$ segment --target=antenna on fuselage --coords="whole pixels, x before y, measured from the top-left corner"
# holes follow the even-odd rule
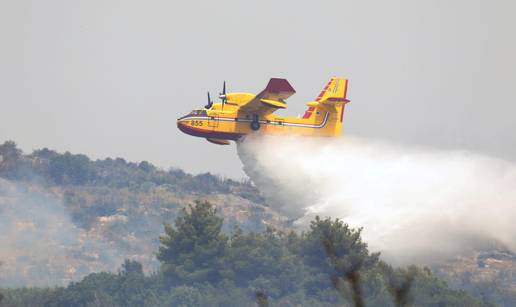
[[[227,101],[226,94],[226,84],[225,79],[223,83],[223,88],[222,93],[219,93],[219,97],[222,101],[222,105],[221,110],[223,110],[224,106]]]
[[[206,109],[210,109],[212,107],[213,103],[214,102],[210,99],[210,95],[209,90],[207,93],[208,103],[205,107]]]

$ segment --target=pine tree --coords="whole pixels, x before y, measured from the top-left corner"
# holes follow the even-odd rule
[[[183,209],[183,214],[175,221],[175,227],[168,224],[165,225],[165,235],[160,237],[161,245],[158,252],[157,257],[162,263],[162,271],[167,278],[174,284],[180,283],[209,282],[217,282],[220,278],[220,273],[228,239],[221,231],[223,219],[216,214],[216,210],[210,203],[206,202],[196,201],[195,205],[191,205]]]

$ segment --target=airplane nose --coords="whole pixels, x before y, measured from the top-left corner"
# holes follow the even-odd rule
[[[177,120],[177,126],[179,130],[186,134],[192,135],[191,134],[191,132],[186,122],[188,120],[182,119],[181,118]]]

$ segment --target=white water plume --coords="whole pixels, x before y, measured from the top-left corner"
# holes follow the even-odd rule
[[[305,226],[316,215],[342,219],[353,227],[363,227],[363,237],[373,251],[381,251],[384,258],[398,264],[410,262],[431,263],[493,244],[500,243],[516,251],[516,164],[502,160],[464,151],[449,151],[401,146],[379,141],[351,137],[331,139],[259,136],[247,139],[238,145],[238,153],[244,165],[244,170],[263,193],[271,205],[290,215],[299,226]]]

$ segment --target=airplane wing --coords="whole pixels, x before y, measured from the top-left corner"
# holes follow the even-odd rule
[[[285,100],[296,92],[286,79],[271,78],[265,89],[258,94],[250,101],[240,105],[239,111],[246,113],[261,115],[261,116],[269,114],[279,109],[286,108]]]

